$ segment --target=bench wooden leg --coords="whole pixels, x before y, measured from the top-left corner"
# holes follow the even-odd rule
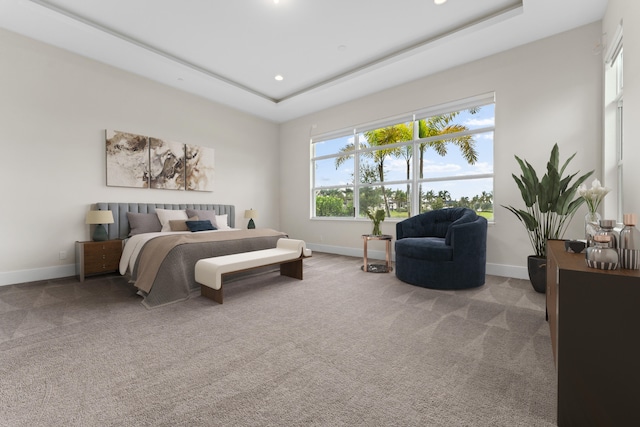
[[[288,262],[280,264],[280,274],[290,277],[302,280],[303,278],[303,263],[302,258],[298,258],[298,259]]]
[[[220,289],[216,290],[207,286],[203,285],[201,285],[201,295],[216,302],[220,304],[223,304],[223,291],[222,284]]]

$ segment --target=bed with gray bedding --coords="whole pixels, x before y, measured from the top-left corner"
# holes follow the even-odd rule
[[[203,233],[193,233],[176,236],[171,234],[153,238],[143,245],[136,260],[134,269],[128,272],[132,284],[138,288],[138,292],[143,298],[142,302],[148,309],[187,299],[201,287],[195,281],[194,264],[200,259],[236,253],[275,248],[279,238],[287,237],[285,233],[268,229],[256,229],[254,230],[219,231],[208,233],[213,236],[209,238]],[[235,209],[234,205],[208,204],[163,204],[131,203],[95,203],[95,209],[113,211],[114,223],[107,225],[107,233],[110,239],[128,239],[130,228],[127,212],[136,213],[154,214],[157,209],[214,211],[219,215],[227,215],[229,226],[233,228],[235,224]],[[150,274],[148,264],[153,264]],[[163,246],[164,250],[158,250],[157,246]]]

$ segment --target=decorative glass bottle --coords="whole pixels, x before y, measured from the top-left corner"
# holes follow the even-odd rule
[[[624,228],[621,230],[619,239],[620,251],[619,255],[621,268],[626,269],[631,269],[636,270],[640,269],[640,231],[635,227],[637,223],[637,218],[636,214],[624,214],[623,218]]]
[[[611,238],[609,235],[603,234],[598,234],[593,238],[596,245],[586,249],[586,262],[588,267],[606,270],[615,270],[618,265],[618,254],[617,250],[609,246]]]
[[[616,222],[615,220],[605,219],[601,219],[599,222],[599,230],[597,234],[610,235],[609,247],[613,248],[618,249],[619,234],[614,229]]]
[[[594,246],[595,244],[593,238],[599,230],[600,213],[596,212],[588,212],[585,216],[585,238],[587,243],[587,247]]]

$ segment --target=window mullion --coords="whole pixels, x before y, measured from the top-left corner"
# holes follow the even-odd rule
[[[417,142],[419,139],[419,122],[414,114],[413,121],[413,133],[412,154],[413,170],[411,176],[411,185],[412,191],[411,200],[412,204],[411,209],[411,214],[416,215],[420,213],[420,192],[418,191],[419,163],[419,143]]]
[[[354,173],[353,182],[354,180],[353,204],[354,208],[353,217],[357,218],[360,210],[359,206],[360,194],[359,196],[360,187],[359,182],[360,160],[360,145],[359,136],[358,132],[354,129]]]
[[[617,193],[618,193],[617,200],[617,218],[618,222],[622,222],[623,204],[623,199],[621,195],[624,194],[623,169],[624,152],[623,151],[624,147],[623,128],[623,100],[619,98],[616,114],[616,142],[617,178],[618,182]]]

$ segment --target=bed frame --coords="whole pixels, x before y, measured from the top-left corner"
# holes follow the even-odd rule
[[[210,210],[215,210],[217,215],[228,214],[228,222],[230,227],[235,227],[235,205],[213,204],[173,204],[151,203],[119,203],[99,202],[94,205],[92,209],[103,210],[108,210],[112,211],[114,219],[114,224],[105,224],[109,239],[126,239],[130,233],[127,212],[142,213],[154,213],[156,208],[161,209],[181,210],[185,209]]]

